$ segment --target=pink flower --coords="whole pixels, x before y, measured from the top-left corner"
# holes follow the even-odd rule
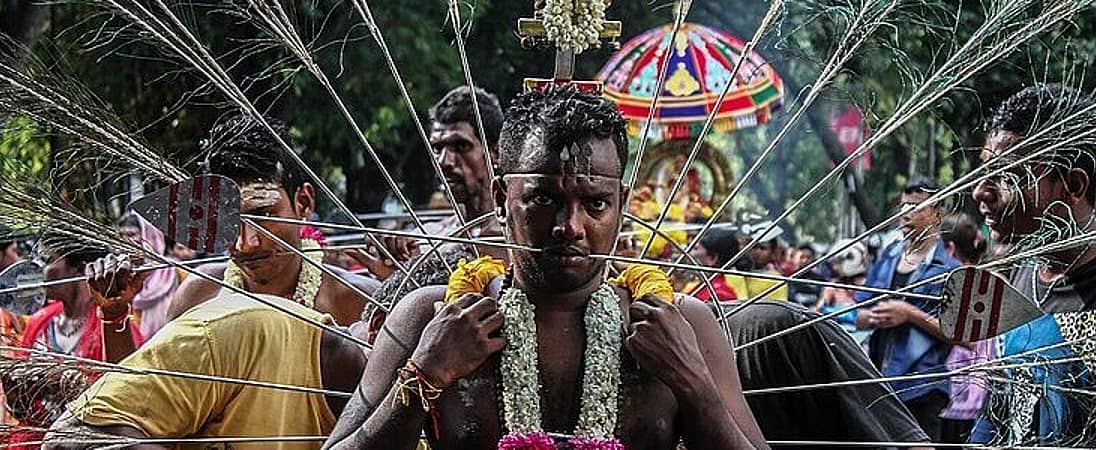
[[[498,450],[555,450],[555,443],[552,437],[545,433],[541,432],[526,433],[512,432],[502,438],[498,444]]]
[[[574,438],[568,441],[569,444],[573,450],[626,450],[619,440],[613,439],[596,439]]]
[[[301,227],[300,232],[300,237],[302,238],[314,240],[322,247],[326,247],[326,239],[323,233],[317,228],[307,225]]]

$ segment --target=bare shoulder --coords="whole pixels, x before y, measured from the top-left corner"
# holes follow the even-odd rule
[[[216,296],[221,288],[217,283],[210,281],[205,277],[222,280],[227,266],[227,263],[213,263],[197,267],[195,271],[201,274],[191,274],[183,281],[173,297],[168,313],[168,318],[172,320],[192,308]]]
[[[340,267],[326,264],[325,265],[330,271],[364,292],[371,295],[379,288],[381,284],[378,280],[351,272]],[[339,294],[353,294],[354,292],[348,287],[340,283],[336,283]]]
[[[402,328],[406,325],[417,325],[416,333],[434,316],[434,303],[444,301],[446,286],[424,286],[413,291],[395,303],[390,311],[386,324],[391,323],[394,327]]]
[[[345,326],[361,320],[363,312],[369,300],[367,296],[372,296],[377,289],[379,285],[376,281],[366,277],[352,273],[336,266],[324,265],[329,271],[323,275],[323,281],[321,285],[321,296],[328,300],[317,300],[317,308],[332,315],[339,324]]]
[[[714,342],[730,343],[730,337],[725,335],[722,331],[716,316],[709,304],[689,295],[682,294],[678,294],[675,299],[675,304],[692,327],[699,341],[710,345]]]

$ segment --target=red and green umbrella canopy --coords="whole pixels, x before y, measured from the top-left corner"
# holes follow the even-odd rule
[[[664,139],[686,138],[698,135],[707,117],[715,108],[720,94],[729,82],[735,83],[718,110],[713,128],[717,132],[727,132],[766,123],[782,107],[784,87],[780,76],[757,52],[750,52],[737,75],[731,80],[734,64],[743,53],[745,44],[739,39],[719,30],[685,22],[672,45],[667,46],[673,27],[667,25],[647,31],[627,42],[608,62],[598,74],[598,79],[605,83],[604,95],[615,102],[624,116],[630,120],[629,131],[634,137],[642,133],[643,123],[649,114],[659,71],[668,66],[667,78],[655,112],[649,136]],[[670,52],[669,58],[663,58],[662,53],[667,47]]]

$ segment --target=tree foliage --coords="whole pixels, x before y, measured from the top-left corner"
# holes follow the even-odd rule
[[[286,1],[299,32],[389,170],[414,202],[424,203],[436,186],[426,147],[414,125],[412,113],[423,119],[429,106],[452,87],[465,83],[445,0],[369,2],[416,109],[408,111],[379,48],[350,3],[332,0]],[[91,6],[77,3],[52,5],[35,44],[39,54],[62,55],[78,79],[129,122],[142,125],[138,131],[166,157],[191,171],[197,170],[198,144],[214,121],[228,111],[227,103],[194,71],[169,58],[145,37],[109,33],[124,28],[125,22]],[[246,2],[235,0],[224,3],[173,3],[179,15],[263,109],[287,122],[304,159],[334,186],[352,208],[362,212],[378,209],[390,191],[322,87],[275,41],[246,16]],[[872,169],[858,178],[861,216],[886,217],[893,194],[912,172],[930,172],[946,183],[971,167],[970,149],[979,147],[985,117],[992,106],[1022,86],[1045,80],[1090,85],[1086,64],[1096,47],[1091,13],[1013,54],[977,76],[896,133],[874,151]],[[811,111],[824,120],[835,105],[858,104],[873,126],[893,112],[895,106],[986,16],[982,2],[910,2],[901,8],[893,27],[882,28],[837,79]],[[522,49],[515,30],[518,18],[532,16],[532,1],[477,0],[461,2],[462,23],[471,73],[477,85],[498,93],[505,103],[520,91],[522,77],[551,74],[551,53]],[[811,85],[848,18],[840,13],[855,5],[842,0],[800,0],[787,3],[777,29],[763,40],[760,49],[787,81],[786,112],[797,106],[798,91]],[[792,132],[728,217],[775,216],[830,170],[834,161],[820,137],[828,131],[805,118]],[[747,40],[768,7],[767,3],[695,0],[689,21],[722,28]],[[833,239],[846,186],[838,181],[788,219],[801,239]],[[616,0],[607,15],[624,22],[625,39],[671,20],[671,1]],[[734,141],[733,166],[744,172],[777,129],[770,126],[712,140],[718,142]],[[4,133],[0,148],[4,156],[45,164],[42,154],[51,148],[32,145],[25,134]],[[591,79],[612,51],[602,48],[579,57],[578,76]]]

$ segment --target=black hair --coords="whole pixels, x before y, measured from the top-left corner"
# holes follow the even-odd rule
[[[699,243],[707,252],[716,256],[719,266],[727,265],[725,264],[740,251],[737,233],[731,229],[723,228],[710,228],[701,238]]]
[[[303,184],[305,179],[302,169],[286,152],[260,121],[249,115],[238,114],[226,118],[217,123],[212,129],[209,137],[200,144],[201,150],[207,154],[203,167],[205,172],[225,176],[239,183],[260,181],[277,183],[292,197]],[[288,133],[287,126],[279,120],[267,118],[266,121],[282,140],[289,145],[293,145]]]
[[[71,236],[53,231],[44,231],[37,241],[39,254],[47,260],[63,259],[68,267],[82,271],[87,264],[108,255],[109,251],[104,247],[83,243],[76,243]]]
[[[3,251],[7,249],[11,246],[16,244],[18,241],[15,236],[11,229],[3,225],[0,225],[0,251]]]
[[[476,121],[472,91],[468,86],[460,86],[451,90],[429,110],[430,119],[435,122],[448,125],[456,124],[462,122],[468,123],[472,128],[476,129]],[[501,105],[497,96],[480,88],[476,88],[474,98],[480,112],[488,147],[493,147],[498,144],[504,118]]]
[[[429,253],[417,256],[404,265],[409,268],[414,266],[419,259],[429,258],[418,264],[414,279],[423,285],[448,285],[449,267],[456,267],[461,259],[471,261],[477,257],[467,246],[457,245],[455,246],[446,246],[439,250],[441,258],[437,254]],[[413,283],[404,283],[405,275],[403,271],[396,271],[382,283],[373,294],[373,298],[380,302],[391,305],[403,298],[418,287]],[[362,319],[368,321],[370,316],[375,312],[371,305],[364,310]],[[404,289],[398,290],[402,284]]]
[[[1091,139],[1080,139],[1064,144],[1063,140],[1089,128],[1096,120],[1096,112],[1089,110],[1060,125],[1055,124],[1092,106],[1095,100],[1092,95],[1057,84],[1036,84],[1020,91],[1006,99],[994,112],[990,121],[990,132],[999,131],[1009,132],[1023,138],[1041,131],[1047,131],[1036,141],[1024,146],[1033,149],[1045,148],[1051,145],[1059,145],[1056,149],[1035,160],[1049,163],[1060,169],[1081,168],[1090,177],[1086,199],[1091,203],[1096,203],[1096,146]],[[1047,129],[1055,125],[1053,130]]]
[[[500,137],[498,175],[513,173],[519,167],[523,149],[530,132],[538,130],[542,131],[546,148],[553,150],[561,149],[570,144],[593,138],[610,139],[616,148],[621,177],[627,164],[626,122],[612,102],[599,96],[584,92],[571,85],[560,85],[524,93],[515,98],[508,109]]]
[[[942,188],[934,178],[922,175],[915,175],[910,178],[903,188],[903,193],[907,194],[922,193],[934,194]]]
[[[797,246],[795,250],[804,250],[809,251],[813,254],[812,255],[816,252],[815,251],[811,244],[807,243],[804,243]]]
[[[139,229],[141,228],[140,223],[136,214],[132,212],[127,212],[121,216],[118,220],[116,224],[119,229],[125,227],[130,227]]]
[[[957,213],[946,216],[942,221],[940,238],[946,243],[952,243],[963,260],[970,263],[978,262],[986,252],[987,244],[986,239],[979,239],[980,231],[976,222],[970,215],[963,213]]]

